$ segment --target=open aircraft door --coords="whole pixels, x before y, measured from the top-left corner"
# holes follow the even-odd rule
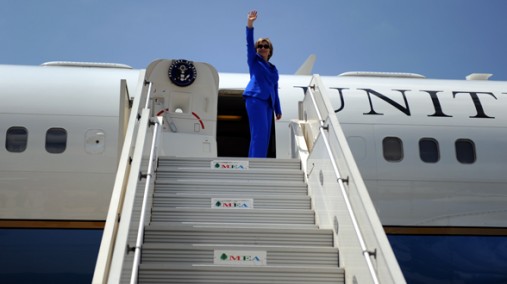
[[[145,82],[147,91],[151,96],[153,116],[163,116],[163,127],[159,150],[161,155],[172,156],[197,157],[217,157],[216,133],[217,123],[217,110],[219,77],[215,68],[207,63],[195,62],[184,60],[171,60],[163,59],[152,62],[146,70]]]

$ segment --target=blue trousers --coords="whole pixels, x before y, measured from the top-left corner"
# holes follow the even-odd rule
[[[249,151],[249,157],[267,157],[271,131],[271,127],[274,114],[270,101],[267,101],[250,97],[245,97],[245,103],[249,119],[250,133],[251,137]]]

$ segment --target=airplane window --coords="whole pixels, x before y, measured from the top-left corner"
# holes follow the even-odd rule
[[[66,147],[67,137],[67,133],[65,129],[61,128],[49,128],[46,134],[46,142],[45,147],[47,152],[52,153],[62,153],[65,151]]]
[[[427,163],[436,163],[439,159],[439,148],[438,143],[435,139],[429,138],[422,138],[419,142],[419,146],[420,156],[421,160]]]
[[[402,160],[403,158],[403,147],[401,139],[396,137],[385,137],[382,144],[383,146],[383,153],[385,160],[393,162],[398,162]]]
[[[476,159],[476,154],[474,142],[468,139],[459,139],[455,141],[456,154],[457,160],[461,163],[466,164],[470,164],[474,163]]]
[[[27,146],[28,133],[26,128],[24,127],[14,126],[16,127],[11,127],[7,130],[5,146],[7,151],[12,152],[22,152],[26,150]]]

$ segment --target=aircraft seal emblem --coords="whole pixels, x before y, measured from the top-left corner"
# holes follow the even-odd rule
[[[192,61],[182,59],[177,60],[173,60],[170,66],[168,71],[168,75],[172,83],[176,85],[181,87],[185,87],[191,85],[195,80],[197,76],[197,71]]]

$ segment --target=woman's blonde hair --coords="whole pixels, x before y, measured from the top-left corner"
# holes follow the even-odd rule
[[[273,45],[269,38],[259,38],[256,43],[255,45],[256,49],[257,47],[260,43],[266,42],[269,46],[270,50],[268,57],[268,60],[272,57],[273,53]]]

